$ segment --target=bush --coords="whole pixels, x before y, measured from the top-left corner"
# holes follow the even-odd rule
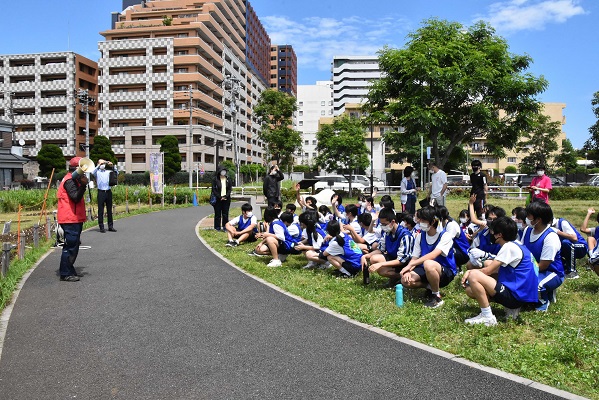
[[[146,186],[150,184],[150,177],[149,172],[145,171],[147,172],[142,173],[138,173],[124,174],[123,183],[126,185],[146,185]]]
[[[554,187],[551,191],[550,196],[550,200],[584,200],[595,201],[599,196],[599,187],[587,186],[580,186],[576,187]]]
[[[514,166],[507,166],[504,171],[506,173],[516,173],[518,172],[516,167]]]

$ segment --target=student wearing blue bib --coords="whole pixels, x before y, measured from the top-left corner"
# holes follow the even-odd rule
[[[476,200],[476,195],[472,195],[469,200],[469,210],[472,223],[478,225],[479,229],[474,236],[470,248],[468,252],[469,260],[466,264],[467,270],[471,269],[482,268],[485,260],[494,258],[499,250],[500,246],[490,242],[488,225],[496,219],[507,215],[503,208],[489,205],[485,212],[486,219],[482,220],[478,218],[474,210],[474,203]]]
[[[454,278],[457,273],[457,267],[454,260],[453,239],[449,233],[441,229],[439,220],[433,207],[427,206],[417,211],[417,217],[419,221],[421,232],[416,236],[412,259],[401,271],[403,287],[412,288],[430,288],[430,299],[424,306],[434,308],[442,306],[444,302],[440,294],[440,288],[448,285]]]
[[[308,211],[299,215],[299,222],[302,229],[302,240],[295,247],[296,250],[303,252],[308,262],[303,268],[306,269],[311,269],[320,266],[325,266],[328,262],[318,256],[326,249],[329,243],[324,240],[327,236],[325,232],[317,222],[317,213]]]
[[[555,230],[559,237],[561,242],[561,248],[560,250],[566,279],[575,279],[580,278],[576,268],[576,260],[581,259],[587,254],[589,249],[586,241],[570,222],[562,218],[554,218],[551,226]]]
[[[586,216],[581,227],[581,231],[586,234],[589,235],[587,239],[589,251],[589,263],[592,270],[599,276],[599,226],[592,228],[588,228],[588,223],[591,215],[595,213],[594,208],[589,208]],[[597,223],[599,223],[599,213],[597,216]]]
[[[327,247],[323,252],[321,257],[326,259],[338,270],[334,272],[337,277],[346,278],[356,276],[360,271],[360,259],[362,255],[362,251],[351,238],[349,235],[341,232],[341,227],[338,221],[334,220],[328,223],[327,228],[328,235],[332,237]]]
[[[480,315],[464,320],[468,324],[483,324],[487,326],[497,325],[497,321],[492,312],[489,301],[495,302],[504,306],[508,318],[516,319],[522,306],[531,303],[536,303],[538,299],[537,279],[538,271],[534,258],[526,247],[516,241],[518,233],[516,223],[509,217],[496,218],[490,227],[491,240],[502,246],[495,258],[486,262],[484,268],[469,270],[465,272],[461,282],[468,296],[478,302],[481,311]],[[493,276],[497,276],[496,280]]]
[[[248,203],[244,203],[241,207],[242,213],[240,216],[231,220],[226,223],[225,228],[228,238],[227,247],[235,247],[246,241],[251,242],[256,240],[254,230],[257,225],[257,218],[252,214],[253,207]]]
[[[558,235],[550,226],[553,220],[553,213],[550,206],[546,202],[536,201],[529,204],[526,208],[527,217],[526,222],[527,227],[524,231],[522,237],[522,242],[530,251],[536,260],[539,267],[538,286],[540,301],[536,311],[546,312],[551,302],[555,302],[555,291],[564,281],[564,271],[560,251],[561,247],[561,243]]]
[[[380,232],[373,230],[373,218],[371,213],[368,212],[358,215],[357,219],[359,231],[353,225],[349,224],[344,225],[343,229],[350,234],[352,238],[360,248],[365,255],[377,249],[381,238]]]
[[[293,224],[293,215],[285,212],[283,212],[278,219],[276,216],[278,210],[269,207],[265,212],[264,220],[269,223],[269,232],[255,234],[257,239],[262,239],[250,255],[257,256],[271,255],[272,259],[267,266],[270,267],[280,267],[288,254],[299,254],[300,252],[294,248],[296,244],[299,240],[294,239],[288,228]]]

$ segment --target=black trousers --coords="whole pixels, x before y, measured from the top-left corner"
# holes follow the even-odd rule
[[[226,224],[229,220],[229,212],[231,200],[229,197],[225,200],[218,199],[215,205],[213,206],[215,214],[214,217],[214,229],[224,229]]]
[[[98,190],[97,200],[98,202],[98,225],[100,228],[104,228],[104,205],[107,209],[108,229],[113,228],[113,220],[112,209],[113,203],[111,190]]]

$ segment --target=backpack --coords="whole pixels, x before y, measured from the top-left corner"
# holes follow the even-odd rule
[[[118,183],[118,174],[116,171],[112,170],[109,174],[109,186],[116,186]]]

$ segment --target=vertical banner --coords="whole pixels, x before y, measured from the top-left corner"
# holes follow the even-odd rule
[[[157,194],[163,194],[163,161],[164,153],[150,153],[150,184],[152,193]]]

